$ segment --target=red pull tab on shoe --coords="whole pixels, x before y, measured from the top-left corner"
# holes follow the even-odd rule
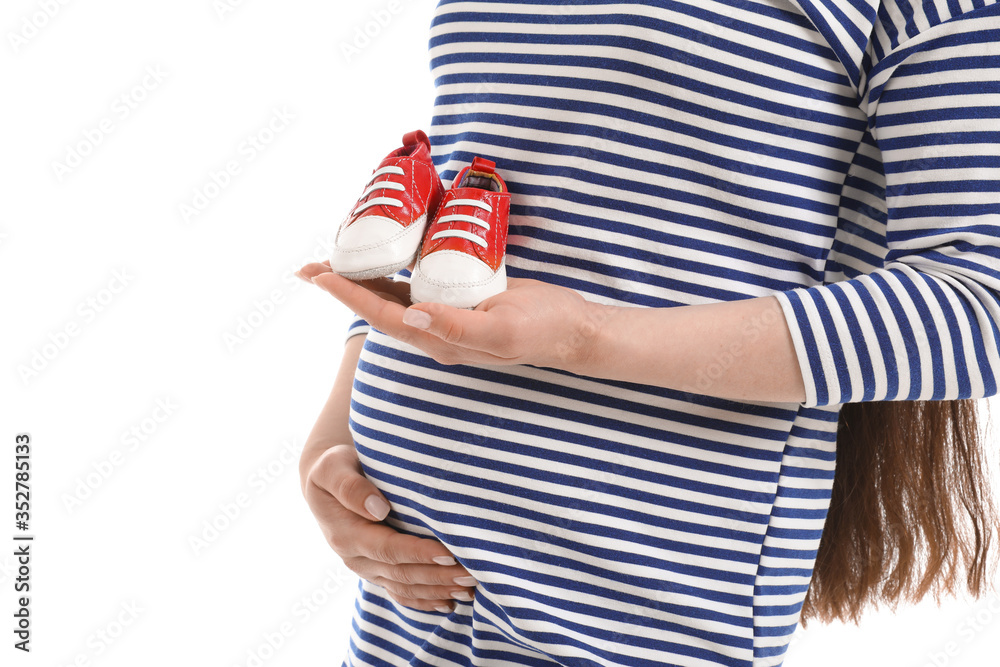
[[[476,156],[473,161],[470,168],[470,172],[474,172],[478,174],[489,176],[493,176],[495,172],[495,162]]]
[[[415,130],[404,135],[402,141],[402,146],[407,147],[417,144],[424,144],[429,150],[430,146],[430,141],[426,134],[421,130]]]

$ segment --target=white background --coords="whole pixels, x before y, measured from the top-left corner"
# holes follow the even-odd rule
[[[0,663],[7,665],[339,665],[345,651],[355,581],[324,541],[300,494],[296,458],[332,384],[349,313],[331,297],[291,276],[306,261],[325,258],[337,225],[355,199],[367,174],[407,130],[429,127],[433,92],[426,50],[432,0],[325,2],[313,0],[176,0],[172,2],[6,0],[0,14],[0,92],[0,310],[4,315],[2,392],[2,522],[0,554]],[[996,665],[1000,651],[1000,597],[953,602],[869,615],[860,627],[812,625],[796,635],[786,667]],[[13,437],[21,431],[33,436],[32,653],[13,650]],[[218,175],[234,160],[238,174]],[[373,36],[358,40],[366,25]]]

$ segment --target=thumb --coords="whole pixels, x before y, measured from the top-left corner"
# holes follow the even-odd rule
[[[450,344],[478,351],[491,352],[498,324],[495,317],[490,317],[486,311],[462,309],[443,304],[430,302],[423,302],[409,307],[404,311],[402,319],[404,324],[426,332],[435,336]]]
[[[309,473],[309,480],[331,495],[343,506],[355,514],[378,521],[385,519],[391,509],[389,503],[370,480],[362,473],[354,446],[339,445],[330,448],[317,459]]]
[[[402,319],[403,323],[409,326],[432,333],[431,328],[434,322],[433,317],[430,313],[425,310],[421,309],[416,306],[410,306],[404,312]]]

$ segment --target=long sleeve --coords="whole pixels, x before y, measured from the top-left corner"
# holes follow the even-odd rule
[[[864,94],[871,138],[880,155],[885,181],[886,256],[882,267],[850,279],[776,293],[790,329],[806,389],[805,407],[874,400],[930,400],[995,396],[1000,369],[1000,94],[1000,2],[948,18],[937,13],[943,4],[899,0],[881,6],[868,50]]]
[[[359,316],[354,314],[347,328],[345,336],[345,341],[356,335],[366,335],[371,328],[368,322]]]

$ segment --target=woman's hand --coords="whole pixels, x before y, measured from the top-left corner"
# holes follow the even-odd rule
[[[389,505],[373,484],[363,475],[355,448],[351,445],[334,445],[322,453],[311,466],[303,481],[303,495],[316,518],[327,541],[348,567],[362,578],[385,589],[391,598],[400,604],[417,610],[447,612],[452,608],[452,600],[470,601],[474,594],[475,579],[455,561],[444,545],[436,540],[402,534],[381,522],[389,512]]]
[[[357,281],[358,283],[382,299],[393,302],[406,307],[411,305],[409,294],[409,284],[404,281],[395,281],[388,278]],[[329,260],[322,262],[308,263],[295,272],[295,275],[305,282],[315,284],[314,278],[322,274],[328,273],[333,275]]]
[[[362,472],[356,451],[351,442],[352,435],[348,426],[350,392],[364,336],[354,336],[346,343],[344,356],[329,398],[306,443],[300,461],[300,472],[303,493],[328,543],[350,569],[366,580],[383,587],[392,598],[402,605],[424,611],[450,611],[453,600],[471,601],[476,582],[439,541],[402,534],[381,522],[389,512],[389,504]],[[409,304],[408,287],[405,283],[395,285],[388,281],[372,281],[371,286],[379,291],[381,298],[401,304]],[[330,271],[329,263],[314,263],[305,266],[295,274],[308,283],[317,273]]]
[[[573,370],[582,364],[588,351],[588,344],[607,316],[606,307],[587,301],[573,290],[533,280],[508,279],[508,290],[486,300],[472,311],[435,303],[409,304],[408,284],[384,279],[353,282],[333,273],[325,265],[313,264],[303,268],[303,273],[381,332],[419,348],[441,364],[488,364],[493,365],[528,364]]]
[[[410,305],[406,285],[388,280],[353,282],[331,272],[327,265],[309,265],[318,268],[311,279],[379,330],[424,352],[440,363],[486,365],[528,364],[573,372],[579,375],[654,386],[734,400],[801,403],[806,400],[804,378],[787,322],[777,297],[770,295],[710,303],[651,308],[602,305],[586,300],[574,290],[533,280],[508,279],[508,290],[481,302],[473,311],[432,303]]]

